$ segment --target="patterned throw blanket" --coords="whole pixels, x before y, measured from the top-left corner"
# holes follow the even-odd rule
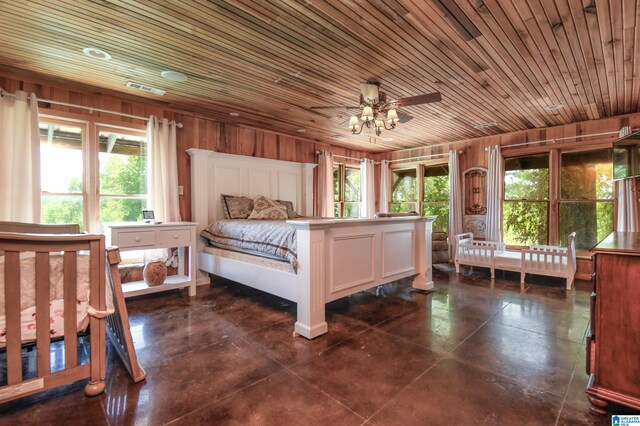
[[[297,270],[297,257],[296,252],[297,246],[295,229],[284,221],[235,219],[215,221],[200,233],[212,246],[221,245],[254,252],[276,257],[290,262],[294,269]]]

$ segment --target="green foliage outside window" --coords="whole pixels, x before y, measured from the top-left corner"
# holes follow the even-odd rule
[[[505,243],[515,245],[547,244],[548,212],[549,158],[548,154],[534,156],[505,159],[504,195],[503,212],[503,239]]]
[[[423,215],[438,215],[432,226],[434,232],[448,232],[449,216],[449,186],[448,165],[436,165],[434,166],[426,166],[424,169],[423,187],[424,191]]]
[[[393,212],[405,212],[416,211],[417,189],[416,168],[412,169],[392,171],[392,201],[390,211]]]

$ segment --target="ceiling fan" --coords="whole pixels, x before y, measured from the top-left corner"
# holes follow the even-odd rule
[[[361,92],[359,106],[320,106],[310,107],[310,109],[331,109],[340,108],[350,110],[361,110],[360,118],[357,114],[352,115],[349,120],[349,128],[353,134],[361,134],[365,126],[369,128],[373,127],[377,136],[380,136],[382,129],[393,130],[398,122],[406,122],[412,119],[412,116],[396,109],[410,106],[438,102],[442,100],[441,94],[437,92],[388,101],[385,93],[379,90],[380,82],[370,80],[365,83],[360,84]]]

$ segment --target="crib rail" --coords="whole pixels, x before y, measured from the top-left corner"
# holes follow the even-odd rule
[[[89,377],[91,381],[84,390],[89,394],[99,394],[104,389],[105,365],[105,322],[90,316],[89,325],[91,330],[90,343],[90,364],[78,365],[77,328],[77,302],[78,276],[77,271],[78,257],[81,251],[89,254],[89,305],[98,310],[105,310],[106,301],[105,290],[105,243],[103,235],[76,234],[45,234],[0,232],[0,252],[4,252],[4,279],[6,354],[6,385],[0,387],[0,403],[47,389]],[[33,265],[35,272],[35,320],[36,336],[35,345],[37,377],[28,379],[23,378],[22,354],[23,346],[21,327],[21,298],[20,281],[22,270],[21,257],[23,253],[35,254]],[[52,373],[50,359],[51,344],[50,329],[50,284],[50,258],[54,254],[62,253],[63,289],[64,370]],[[37,224],[32,230],[37,232]]]

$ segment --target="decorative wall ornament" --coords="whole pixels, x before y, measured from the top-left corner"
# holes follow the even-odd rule
[[[486,232],[486,215],[487,211],[486,200],[487,200],[486,189],[487,169],[480,167],[472,167],[463,172],[464,213],[463,226],[465,232],[472,232],[475,238],[485,238]]]

